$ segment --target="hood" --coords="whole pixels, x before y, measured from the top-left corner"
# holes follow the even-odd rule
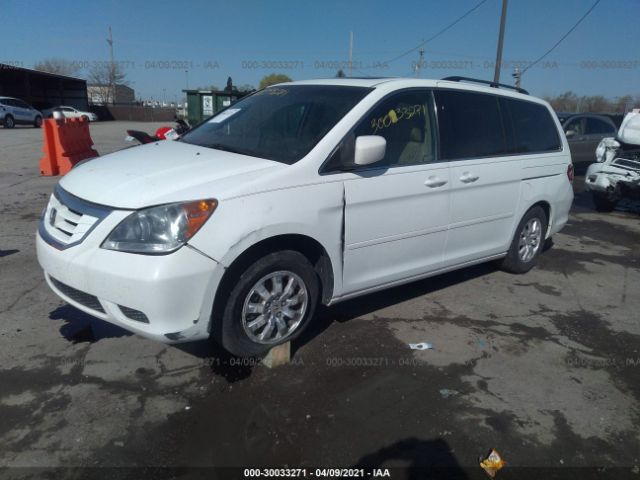
[[[133,147],[87,161],[75,167],[60,180],[60,186],[69,193],[87,201],[117,208],[134,209],[158,204],[209,198],[219,198],[223,192],[216,190],[214,183],[223,180],[228,185],[231,178],[236,176],[239,183],[243,177],[253,177],[252,173],[260,170],[282,168],[287,166],[278,162],[197,146],[181,142],[167,140],[155,143]]]
[[[618,132],[618,139],[625,143],[635,145],[640,145],[640,110],[634,110],[625,116]]]

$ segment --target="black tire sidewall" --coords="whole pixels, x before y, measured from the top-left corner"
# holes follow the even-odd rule
[[[4,119],[3,124],[4,128],[8,128],[9,129],[14,128],[15,124],[15,121],[11,115],[7,115]]]
[[[608,194],[593,192],[592,197],[594,205],[597,211],[602,212],[610,212],[614,210],[619,200],[619,196],[614,193]]]
[[[34,120],[34,127],[36,128],[40,128],[42,124],[42,117],[38,115]]]
[[[309,301],[305,315],[301,323],[293,334],[276,344],[285,343],[294,339],[302,333],[313,316],[318,302],[320,286],[318,276],[311,264],[304,255],[295,251],[281,251],[266,255],[252,264],[235,280],[235,284],[231,286],[229,295],[222,316],[222,325],[220,342],[225,349],[236,356],[253,356],[263,354],[277,344],[265,345],[253,342],[247,335],[240,320],[245,299],[250,290],[259,279],[275,271],[282,270],[290,271],[298,275],[305,284],[308,291]]]
[[[536,206],[528,210],[522,218],[516,229],[509,251],[503,262],[504,269],[513,273],[524,273],[529,271],[536,263],[539,255],[543,248],[546,238],[548,223],[547,215],[541,206]],[[532,259],[527,262],[523,262],[520,258],[519,253],[519,244],[520,236],[525,225],[533,218],[539,218],[542,224],[542,237],[538,249]]]

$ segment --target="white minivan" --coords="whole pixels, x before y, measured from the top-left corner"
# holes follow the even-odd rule
[[[449,80],[393,79],[336,79],[292,82],[265,88],[228,107],[175,141],[163,141],[127,149],[82,163],[59,181],[42,216],[37,235],[37,254],[48,284],[62,299],[87,313],[147,337],[165,342],[182,342],[212,337],[234,355],[257,355],[300,334],[312,320],[318,303],[326,305],[481,262],[499,260],[505,270],[522,274],[533,267],[546,239],[565,226],[572,201],[573,168],[567,142],[558,120],[547,103],[522,92],[481,85],[458,77]]]

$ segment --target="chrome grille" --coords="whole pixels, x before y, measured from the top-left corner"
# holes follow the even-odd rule
[[[64,295],[74,301],[90,309],[103,313],[105,312],[97,297],[69,286],[52,277],[49,277],[53,285]]]
[[[636,160],[625,158],[617,158],[613,160],[612,164],[619,167],[624,168],[629,170],[640,171],[640,160]]]
[[[90,203],[71,195],[57,185],[39,224],[39,231],[43,239],[57,248],[64,249],[80,243],[95,226],[113,210],[106,207]]]

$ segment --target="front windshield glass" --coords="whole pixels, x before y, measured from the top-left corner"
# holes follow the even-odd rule
[[[367,88],[343,86],[311,85],[285,85],[266,88],[230,106],[183,136],[181,140],[191,144],[258,157],[290,164],[294,163],[302,158],[323,138],[325,134],[371,90]]]

